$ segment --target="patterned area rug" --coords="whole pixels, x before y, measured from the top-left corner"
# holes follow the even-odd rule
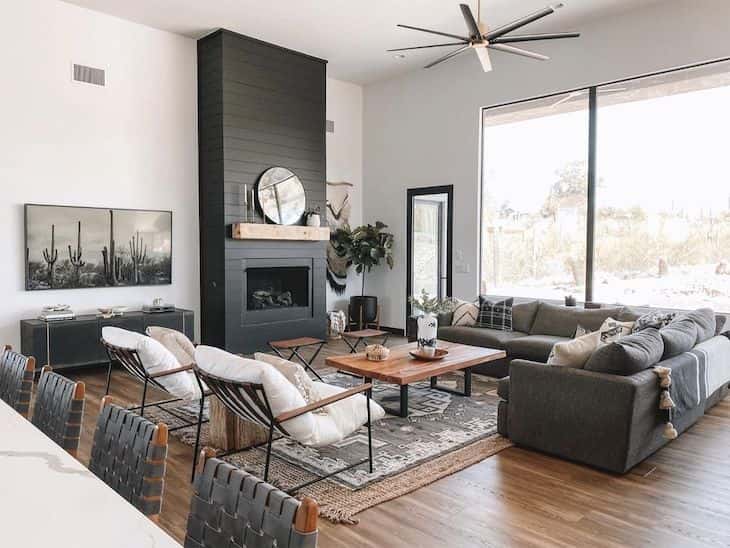
[[[362,510],[412,491],[482,460],[511,445],[509,441],[496,434],[498,396],[494,382],[475,375],[472,386],[472,397],[464,397],[433,389],[426,382],[409,385],[409,418],[403,418],[388,414],[385,418],[373,424],[374,473],[368,474],[364,465],[302,490],[299,494],[309,494],[319,502],[323,516],[335,522],[353,522],[352,516]],[[338,444],[322,448],[308,448],[283,438],[274,442],[270,481],[285,490],[338,469],[367,457],[367,429],[363,429]],[[263,473],[265,451],[251,450],[225,457],[229,461],[260,477]],[[387,408],[398,409],[399,389],[393,385],[375,384],[373,398]],[[348,375],[334,373],[324,377],[326,382],[342,386],[354,385],[360,381]],[[463,377],[458,373],[439,378],[439,384],[454,389],[461,390]],[[194,444],[195,428],[186,428],[171,433],[186,443]],[[176,413],[195,416],[197,403],[173,407]],[[156,410],[154,417],[175,427],[176,418]],[[206,424],[203,429],[202,444],[208,444]]]

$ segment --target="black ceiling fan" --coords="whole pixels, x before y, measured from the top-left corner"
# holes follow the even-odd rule
[[[456,46],[460,47],[426,65],[424,68],[429,68],[448,60],[470,49],[475,51],[485,72],[492,71],[489,49],[515,54],[538,60],[549,60],[547,56],[510,45],[508,44],[532,41],[562,39],[579,37],[581,33],[571,32],[513,35],[507,37],[507,34],[553,13],[557,9],[564,7],[562,3],[552,5],[490,31],[481,21],[480,1],[476,20],[468,4],[459,4],[466,23],[469,34],[464,36],[401,24],[396,26],[451,38],[459,41],[447,43],[392,49],[386,51],[397,52],[439,47]]]

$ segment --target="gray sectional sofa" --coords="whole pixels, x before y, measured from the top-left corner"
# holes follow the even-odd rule
[[[503,332],[481,328],[451,326],[448,314],[441,317],[438,337],[443,340],[504,349],[508,355],[504,361],[483,366],[474,371],[503,379],[499,381],[498,431],[519,445],[616,473],[625,473],[669,441],[664,435],[668,419],[679,434],[697,421],[705,411],[727,395],[730,381],[730,339],[719,333],[726,318],[718,316],[717,327],[698,336],[690,349],[662,360],[655,364],[672,369],[673,383],[669,390],[676,405],[670,416],[658,406],[661,390],[658,378],[651,367],[625,375],[582,369],[545,365],[552,348],[556,342],[573,338],[578,324],[589,330],[596,330],[608,316],[621,321],[633,321],[649,310],[614,307],[595,309],[570,308],[542,302],[535,301],[516,304],[513,310],[513,332]]]

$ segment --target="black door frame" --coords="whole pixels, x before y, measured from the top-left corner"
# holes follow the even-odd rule
[[[408,298],[411,294],[412,290],[412,258],[413,244],[412,239],[413,217],[413,197],[435,194],[447,194],[446,221],[446,296],[451,298],[453,286],[453,206],[453,185],[442,185],[436,186],[412,188],[407,189],[407,210],[406,214],[407,220],[406,231],[407,252],[406,293],[406,319],[411,317],[412,308]]]

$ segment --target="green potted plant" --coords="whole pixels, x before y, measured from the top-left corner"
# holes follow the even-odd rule
[[[377,297],[365,295],[365,282],[366,274],[383,261],[392,269],[393,265],[393,234],[383,231],[388,226],[378,220],[375,225],[366,224],[352,229],[347,225],[335,231],[331,238],[332,245],[336,253],[341,257],[347,258],[349,264],[354,265],[357,273],[362,276],[361,295],[350,297],[350,321],[358,322],[361,329],[366,324],[377,321],[378,305]]]
[[[438,325],[438,314],[451,311],[453,308],[453,301],[450,299],[440,299],[437,297],[431,297],[424,288],[419,298],[412,296],[408,299],[413,308],[418,310],[422,313],[417,319],[418,331],[417,336],[418,346],[432,355],[435,351],[436,345]]]

